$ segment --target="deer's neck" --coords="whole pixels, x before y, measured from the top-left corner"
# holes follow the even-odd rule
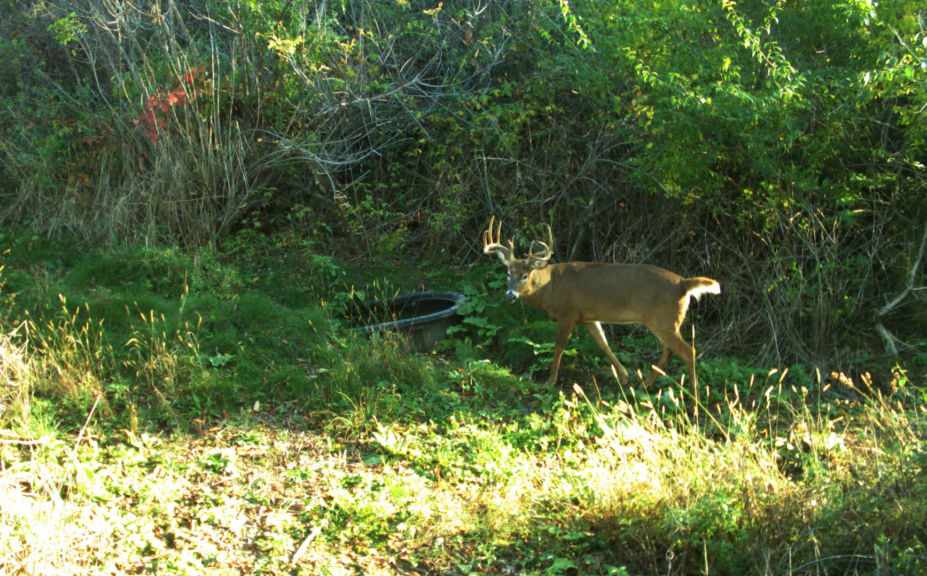
[[[533,271],[529,279],[528,286],[520,296],[526,303],[542,310],[547,310],[547,300],[552,290],[552,272],[553,266],[548,266]]]

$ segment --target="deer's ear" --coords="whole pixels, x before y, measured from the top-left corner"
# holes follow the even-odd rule
[[[550,261],[546,260],[533,260],[531,264],[533,269],[537,270],[542,269],[548,266]]]

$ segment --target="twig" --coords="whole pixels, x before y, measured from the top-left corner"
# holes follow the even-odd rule
[[[75,443],[75,452],[79,446],[83,438],[85,432],[89,425],[95,411],[100,401],[102,395],[98,394],[85,422],[79,433]]]
[[[327,522],[323,522],[313,528],[293,554],[290,560],[290,564],[296,564],[303,555],[310,544],[320,535]]]
[[[71,465],[75,471],[79,463],[79,448],[85,433],[90,424],[91,420],[103,394],[98,394],[94,403],[76,439],[73,447],[70,452]],[[56,487],[57,489],[52,493],[60,495],[64,481]],[[55,501],[60,503],[60,497]]]
[[[915,283],[919,269],[924,258],[925,250],[927,247],[927,226],[924,226],[924,232],[918,254],[907,275],[904,287],[893,299],[875,311],[875,330],[882,340],[886,351],[889,355],[894,356],[898,354],[898,348],[896,344],[896,339],[887,328],[883,325],[883,318],[896,307],[913,291],[917,290]]]

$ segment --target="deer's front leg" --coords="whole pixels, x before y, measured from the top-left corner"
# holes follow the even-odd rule
[[[555,342],[554,357],[549,376],[548,384],[552,385],[556,384],[557,379],[562,356],[565,347],[570,338],[575,325],[575,321],[569,320],[561,320],[558,324]]]

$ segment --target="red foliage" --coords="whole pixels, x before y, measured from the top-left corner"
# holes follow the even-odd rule
[[[168,92],[159,92],[151,96],[144,104],[144,112],[137,117],[135,122],[142,127],[146,136],[153,142],[157,142],[159,129],[166,127],[167,123],[167,115],[173,106],[184,106],[188,101],[195,98],[197,85],[203,83],[205,79],[205,71],[200,68],[190,68],[181,76],[179,86]]]

